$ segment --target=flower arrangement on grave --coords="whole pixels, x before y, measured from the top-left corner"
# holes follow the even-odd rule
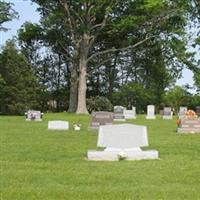
[[[191,110],[187,110],[189,111],[186,111],[185,116],[186,114],[186,118],[191,119],[196,119],[197,117],[197,113],[196,115],[195,111]]]
[[[177,126],[180,126],[181,125],[181,121],[182,120],[178,119],[176,121]]]
[[[74,125],[73,123],[74,130],[80,130],[81,126],[81,124],[79,123],[75,123]]]

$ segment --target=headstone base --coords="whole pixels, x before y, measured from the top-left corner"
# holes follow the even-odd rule
[[[169,120],[173,119],[173,116],[164,116],[163,114],[163,119]]]
[[[43,120],[41,119],[28,119],[27,117],[26,121],[34,121],[41,122]]]
[[[97,151],[89,150],[87,154],[88,160],[99,161],[117,161],[121,159],[130,160],[136,160],[153,159],[158,159],[158,151],[154,150],[145,151],[139,150],[124,150],[118,149],[120,150],[111,150]]]
[[[114,119],[114,121],[118,121],[125,122],[127,120],[124,118],[120,119]]]
[[[200,128],[178,128],[177,131],[177,133],[182,134],[187,134],[188,133],[189,134],[200,133]]]
[[[156,119],[156,116],[146,116],[146,119]]]

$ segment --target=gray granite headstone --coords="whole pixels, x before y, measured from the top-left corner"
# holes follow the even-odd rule
[[[196,113],[200,118],[200,106],[197,106],[196,109]]]
[[[100,111],[98,112],[93,112],[92,115],[91,127],[93,128],[97,128],[101,125],[105,125],[112,124],[113,122],[113,114],[112,112],[108,112]]]
[[[164,107],[163,114],[163,119],[173,119],[173,113],[171,107]]]

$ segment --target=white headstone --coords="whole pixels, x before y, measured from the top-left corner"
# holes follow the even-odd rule
[[[122,106],[114,106],[114,121],[125,121],[124,112],[124,107]]]
[[[164,107],[163,115],[163,119],[173,119],[173,113],[171,107]]]
[[[26,121],[42,121],[43,112],[42,114],[40,111],[32,110],[28,110],[25,114],[26,118]]]
[[[125,119],[136,119],[136,107],[132,107],[132,110],[123,109],[125,110],[123,112]]]
[[[181,107],[180,106],[178,115],[179,119],[180,119],[184,118],[187,111],[187,107]]]
[[[153,105],[148,105],[147,108],[147,114],[146,119],[155,119],[156,118],[155,113],[155,106]]]
[[[91,160],[119,160],[121,156],[128,160],[152,159],[157,159],[158,157],[158,152],[154,150],[150,151],[143,151],[139,148],[142,147],[148,146],[147,130],[146,126],[142,126],[130,124],[115,124],[117,125],[112,125],[100,126],[99,131],[97,146],[100,147],[105,147],[105,151],[88,151],[88,159]]]
[[[49,121],[48,124],[48,130],[68,130],[69,128],[69,122],[67,121]]]

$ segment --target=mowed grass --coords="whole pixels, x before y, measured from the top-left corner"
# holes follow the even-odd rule
[[[97,131],[89,129],[90,120],[90,116],[77,116],[72,114],[62,113],[57,114],[45,114],[43,122],[26,122],[24,117],[20,117],[0,116],[0,156],[1,176],[0,178],[1,200],[65,200],[127,200],[184,200],[188,199],[195,200],[200,200],[200,134],[194,134],[180,135],[176,134],[176,120],[163,120],[158,116],[156,120],[146,120],[142,114],[135,120],[129,120],[128,122],[147,126],[150,146],[146,149],[154,149],[159,151],[160,156],[159,160],[103,162],[87,161],[86,156],[88,149],[96,149],[97,135]],[[69,131],[48,131],[47,126],[48,120],[65,120],[69,121],[71,126]],[[82,125],[80,132],[73,131],[72,123],[80,122]]]

